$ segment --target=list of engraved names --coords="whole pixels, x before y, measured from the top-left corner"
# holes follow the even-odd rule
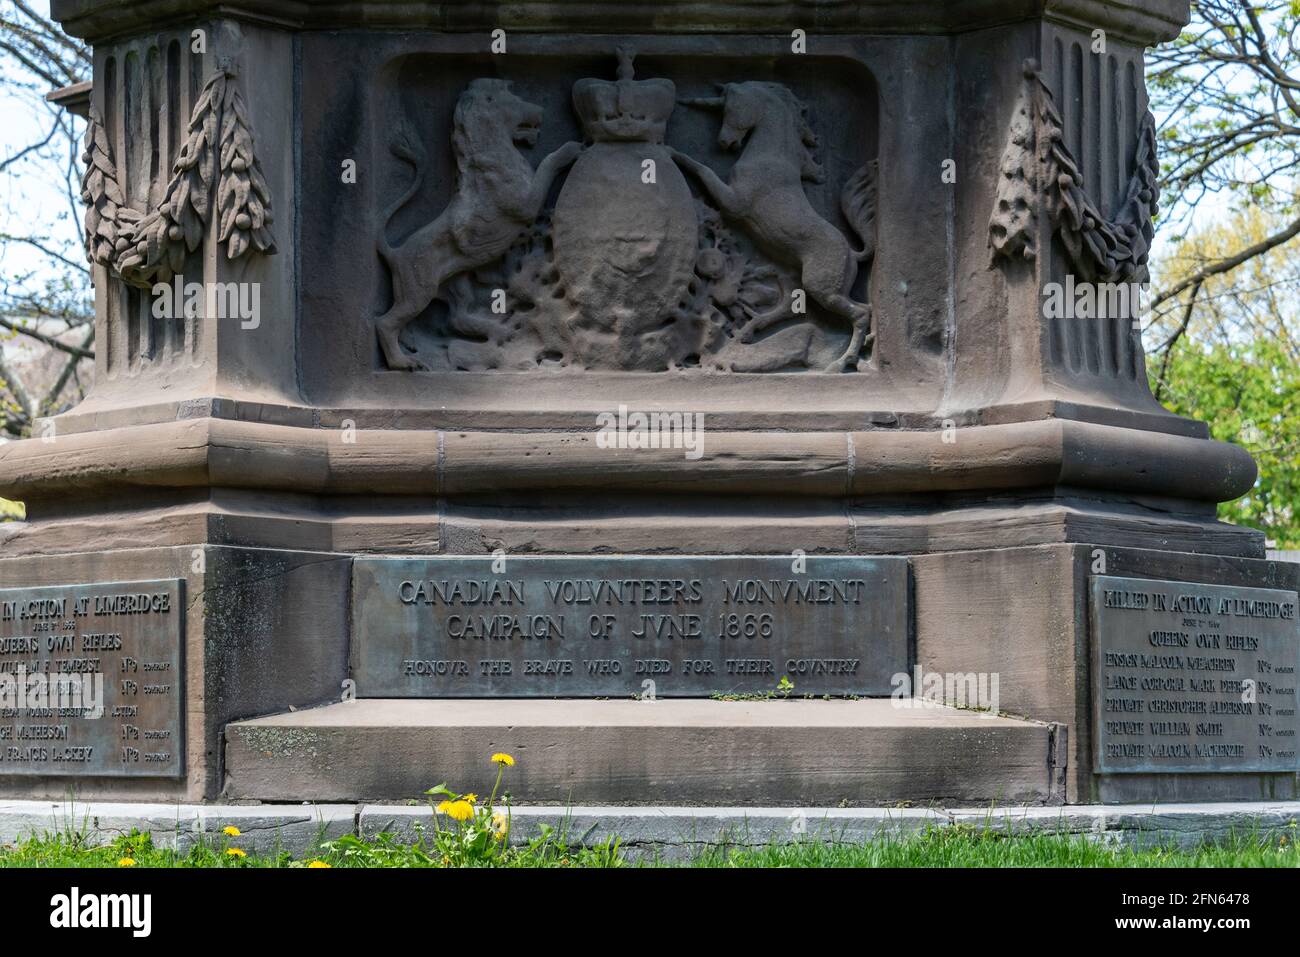
[[[146,581],[0,590],[0,775],[177,777],[183,774],[182,580]]]
[[[1102,576],[1093,579],[1091,592],[1094,656],[1095,763],[1098,770],[1120,772],[1296,771],[1297,767],[1297,668],[1300,663],[1300,634],[1296,592]]]

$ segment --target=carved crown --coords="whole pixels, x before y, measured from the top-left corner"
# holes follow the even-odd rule
[[[573,89],[574,108],[580,118],[586,135],[594,142],[610,141],[663,142],[668,121],[675,105],[675,84],[667,79],[634,80],[633,51],[625,46],[617,49],[619,61],[617,82],[584,77],[576,82]]]

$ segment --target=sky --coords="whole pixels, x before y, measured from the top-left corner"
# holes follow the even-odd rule
[[[79,243],[81,209],[79,201],[73,209],[60,176],[66,154],[46,150],[42,155],[30,154],[13,170],[17,175],[0,175],[0,232],[12,235],[29,235],[31,222],[40,222],[44,228],[42,239],[61,249],[69,240]],[[0,156],[7,159],[48,133],[56,108],[34,95],[36,91],[15,93],[9,84],[0,84]],[[7,283],[24,274],[44,267],[44,255],[30,247],[8,242],[0,252],[0,275]],[[35,0],[30,4],[39,12],[48,16],[48,0]],[[78,247],[72,247],[73,258],[80,258]],[[78,133],[83,129],[81,121],[77,120]]]

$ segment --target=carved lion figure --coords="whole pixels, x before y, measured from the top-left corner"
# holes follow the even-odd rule
[[[392,150],[414,167],[416,176],[405,194],[388,210],[377,245],[392,274],[393,305],[375,321],[386,365],[393,370],[427,368],[417,355],[405,353],[398,339],[408,323],[423,312],[452,279],[501,258],[535,221],[558,173],[575,160],[583,147],[571,141],[544,158],[536,171],[515,145],[535,146],[540,129],[543,109],[516,96],[507,80],[481,79],[473,80],[459,99],[454,115],[452,143],[457,167],[454,195],[440,216],[416,230],[400,247],[393,247],[386,236],[387,222],[422,188],[424,154],[412,132],[400,129]],[[490,333],[487,329],[459,327],[477,325],[474,319],[464,316],[452,320],[461,334],[481,339]]]

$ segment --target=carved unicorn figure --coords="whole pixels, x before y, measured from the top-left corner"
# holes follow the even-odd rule
[[[840,230],[817,214],[804,192],[803,181],[821,182],[823,173],[810,152],[818,143],[806,119],[806,108],[785,85],[769,82],[751,81],[725,84],[719,97],[682,99],[685,104],[723,110],[723,121],[717,142],[726,150],[745,147],[733,166],[728,182],[723,182],[709,167],[674,149],[674,161],[697,178],[725,215],[739,223],[771,258],[797,270],[804,290],[816,302],[851,325],[852,337],[844,353],[825,370],[839,373],[857,362],[865,346],[874,341],[871,305],[853,300],[849,294],[861,267],[875,256],[875,226],[876,162],[869,163],[850,176],[840,198],[845,217],[865,245],[855,251]],[[751,317],[739,334],[742,341],[752,342],[759,332],[794,315],[791,295],[785,295],[775,307]]]

